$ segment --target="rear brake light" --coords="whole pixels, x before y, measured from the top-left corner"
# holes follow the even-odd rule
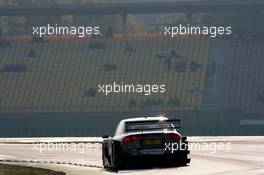
[[[132,142],[133,142],[139,139],[139,136],[137,135],[131,135],[133,136],[128,136],[123,138],[122,142],[126,144]]]
[[[176,141],[180,141],[181,140],[181,136],[177,134],[171,133],[169,134],[167,134],[167,138],[174,142]]]

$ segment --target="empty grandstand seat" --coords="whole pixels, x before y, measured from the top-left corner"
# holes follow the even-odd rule
[[[119,35],[115,34],[112,38],[106,38],[95,43],[100,45],[100,49],[94,49],[93,40],[89,38],[78,40],[66,38],[49,38],[49,42],[44,42],[42,45],[37,42],[30,42],[28,37],[18,37],[10,41],[12,47],[4,48],[0,48],[0,56],[1,66],[13,64],[26,65],[26,74],[10,74],[0,73],[0,78],[6,84],[0,84],[1,102],[1,111],[40,112],[44,111],[51,112],[63,112],[86,111],[101,110],[99,111],[117,110],[121,111],[148,109],[153,110],[166,109],[171,110],[180,109],[187,110],[200,109],[203,95],[200,91],[189,93],[189,85],[193,84],[201,89],[205,88],[204,87],[208,56],[208,39],[194,36],[185,36],[174,38],[165,38],[155,34],[135,34],[131,35],[125,40]],[[96,93],[98,84],[105,84],[115,82],[113,81],[134,84],[166,84],[166,92],[164,93],[145,96],[141,94],[129,93],[106,96],[102,94]],[[185,73],[179,73],[172,69],[168,69],[169,63],[173,68],[179,59],[183,59],[187,66]],[[191,71],[190,65],[193,61],[203,67],[195,71]],[[166,59],[158,59],[155,54],[163,52],[167,54]],[[104,67],[106,64],[114,66],[114,71],[105,71]],[[32,49],[36,53],[34,58],[28,55]],[[128,46],[136,52],[125,52]],[[168,64],[168,57],[171,58]]]

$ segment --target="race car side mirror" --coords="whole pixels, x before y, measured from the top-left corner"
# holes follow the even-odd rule
[[[107,135],[103,135],[102,138],[105,139],[109,138],[109,136]]]

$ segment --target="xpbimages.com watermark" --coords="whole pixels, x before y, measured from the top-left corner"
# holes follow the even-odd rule
[[[218,152],[229,151],[231,151],[232,147],[231,143],[213,142],[192,142],[187,144],[181,141],[177,142],[165,142],[165,151],[173,154],[174,153],[178,151],[183,151],[188,150],[198,152],[196,151],[200,152],[203,151],[214,154]]]
[[[111,84],[99,84],[98,87],[98,93],[101,93],[107,95],[114,93],[112,94],[127,93],[133,93],[142,94],[146,96],[148,96],[152,94],[163,93],[167,92],[166,91],[166,85],[164,84],[130,84],[122,82],[120,83],[114,82]]]
[[[178,24],[180,25],[170,26],[165,26],[164,29],[164,35],[172,37],[172,38],[179,35],[201,35],[208,36],[212,38],[215,38],[219,36],[227,35],[231,35],[232,33],[232,27],[230,26],[201,26],[186,24],[188,25]]]
[[[80,38],[82,38],[88,35],[100,35],[100,27],[96,26],[60,26],[57,24],[54,25],[48,24],[45,26],[33,26],[32,29],[32,35],[35,36],[42,37],[46,35],[76,35]]]
[[[101,144],[99,143],[57,143],[49,142],[45,142],[43,143],[33,143],[32,146],[33,146],[32,150],[37,152],[42,153],[53,151],[62,152],[72,152],[80,154],[84,154],[90,151],[96,151],[101,150]]]
[[[33,143],[32,146],[33,146],[32,150],[40,153],[53,152],[71,152],[79,154],[82,154],[91,153],[91,151],[101,151],[102,147],[101,143],[59,143],[46,142],[42,143]],[[216,152],[231,151],[232,147],[231,143],[213,142],[192,142],[187,144],[183,142],[179,141],[181,142],[165,142],[164,145],[164,152],[170,153],[172,154],[178,151],[183,151],[188,150],[196,152],[207,152],[213,154],[218,153]]]

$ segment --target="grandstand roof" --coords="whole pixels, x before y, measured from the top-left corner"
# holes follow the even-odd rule
[[[68,4],[46,5],[30,6],[26,5],[22,6],[20,5],[16,5],[0,6],[0,16],[11,16],[44,15],[56,15],[79,14],[121,14],[125,13],[130,14],[136,14],[159,13],[184,12],[205,12],[228,11],[249,11],[251,7],[254,11],[263,9],[264,5],[263,1],[256,0],[234,1],[219,0],[215,1],[190,1],[168,2],[146,2],[138,3],[134,2],[124,3],[111,3],[89,4]]]

